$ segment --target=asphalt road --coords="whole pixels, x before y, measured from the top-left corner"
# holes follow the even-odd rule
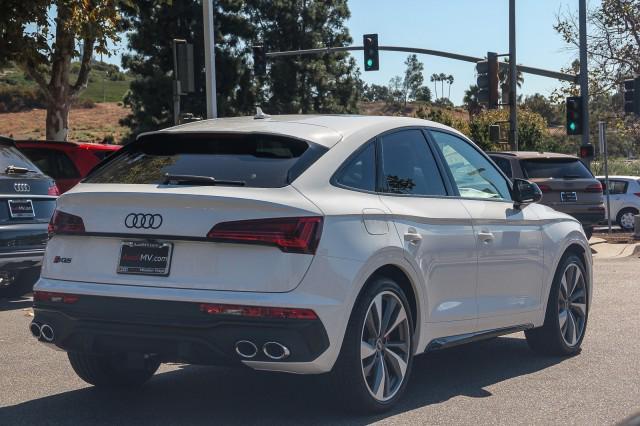
[[[521,333],[506,337],[418,357],[407,393],[395,410],[382,416],[358,417],[344,414],[335,407],[332,396],[339,395],[340,389],[328,389],[321,378],[260,373],[239,369],[165,365],[143,389],[129,392],[101,391],[91,388],[75,376],[68,364],[65,354],[45,348],[30,337],[27,327],[31,319],[28,312],[30,300],[0,301],[0,425],[37,424],[291,424],[362,424],[376,422],[387,424],[573,424],[588,425],[613,424],[640,410],[640,258],[598,260],[596,266],[595,295],[582,354],[568,359],[538,356],[530,352]]]

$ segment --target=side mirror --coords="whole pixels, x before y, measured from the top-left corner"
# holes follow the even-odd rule
[[[523,179],[519,179],[515,178],[517,179],[513,179],[513,194],[512,194],[514,202],[517,206],[520,206],[538,202],[542,199],[542,193],[539,187],[534,183]]]

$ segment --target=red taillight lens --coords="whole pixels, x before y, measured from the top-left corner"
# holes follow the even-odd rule
[[[200,304],[200,310],[205,313],[212,315],[229,315],[246,317],[263,318],[288,319],[297,319],[314,320],[318,318],[315,312],[311,309],[293,308],[264,307],[252,306],[247,306],[220,304]]]
[[[602,193],[603,191],[603,187],[601,183],[598,183],[587,186],[585,189],[585,192],[590,193]]]
[[[207,238],[217,242],[247,243],[252,244],[274,245],[284,252],[314,254],[320,239],[323,221],[322,217],[293,217],[291,218],[280,218],[223,222],[216,225],[207,233]]]
[[[544,193],[547,192],[551,192],[552,190],[550,186],[543,184],[538,184],[539,189]]]
[[[48,191],[48,195],[55,196],[59,196],[60,194],[60,193],[59,189],[55,183],[53,183],[52,186],[49,186]]]
[[[52,217],[48,228],[49,234],[58,234],[62,233],[67,234],[73,234],[84,233],[85,229],[83,221],[81,217],[60,211],[56,210]]]
[[[45,302],[62,303],[67,304],[71,304],[75,303],[79,300],[79,296],[72,294],[60,293],[41,291],[33,291],[33,298],[34,302],[40,301]]]
[[[634,195],[640,197],[640,192],[636,192],[638,193],[634,193]]]

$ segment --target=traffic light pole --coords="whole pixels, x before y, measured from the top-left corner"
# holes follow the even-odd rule
[[[207,118],[217,118],[217,102],[216,83],[215,60],[214,20],[213,14],[214,8],[211,0],[205,0],[202,2],[203,6],[204,36],[205,58],[206,90],[206,96]]]
[[[586,17],[587,11],[586,0],[579,0],[579,52],[580,72],[579,76],[580,82],[580,94],[582,98],[582,136],[581,145],[589,145],[589,98],[588,75],[587,41],[587,32]]]
[[[509,71],[510,85],[509,96],[510,110],[509,141],[512,147],[516,151],[518,151],[517,112],[517,76],[516,53],[516,37],[515,4],[515,0],[509,0]]]

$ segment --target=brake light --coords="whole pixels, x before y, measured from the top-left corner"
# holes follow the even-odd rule
[[[320,239],[323,221],[322,217],[293,217],[289,218],[279,218],[223,222],[216,225],[207,233],[207,238],[213,241],[220,242],[258,244],[275,246],[284,252],[295,253],[314,254]]]
[[[83,221],[81,217],[57,210],[55,210],[48,227],[48,231],[50,235],[57,234],[77,234],[84,233],[85,229]]]
[[[318,318],[315,312],[311,309],[295,308],[262,307],[254,306],[228,305],[226,304],[200,304],[200,311],[210,315],[227,315],[258,318],[293,319],[314,320]]]
[[[51,183],[53,184],[48,188],[48,195],[53,196],[59,196],[60,194],[60,193],[59,189],[55,183]]]
[[[602,193],[603,191],[603,187],[601,183],[597,183],[589,185],[585,188],[585,192],[590,193]]]
[[[37,301],[45,302],[62,303],[67,304],[71,304],[75,303],[79,300],[79,296],[72,294],[61,293],[41,291],[33,291],[33,298],[34,302],[39,302]]]
[[[539,189],[544,193],[547,192],[551,192],[552,190],[550,186],[545,184],[538,184]]]

